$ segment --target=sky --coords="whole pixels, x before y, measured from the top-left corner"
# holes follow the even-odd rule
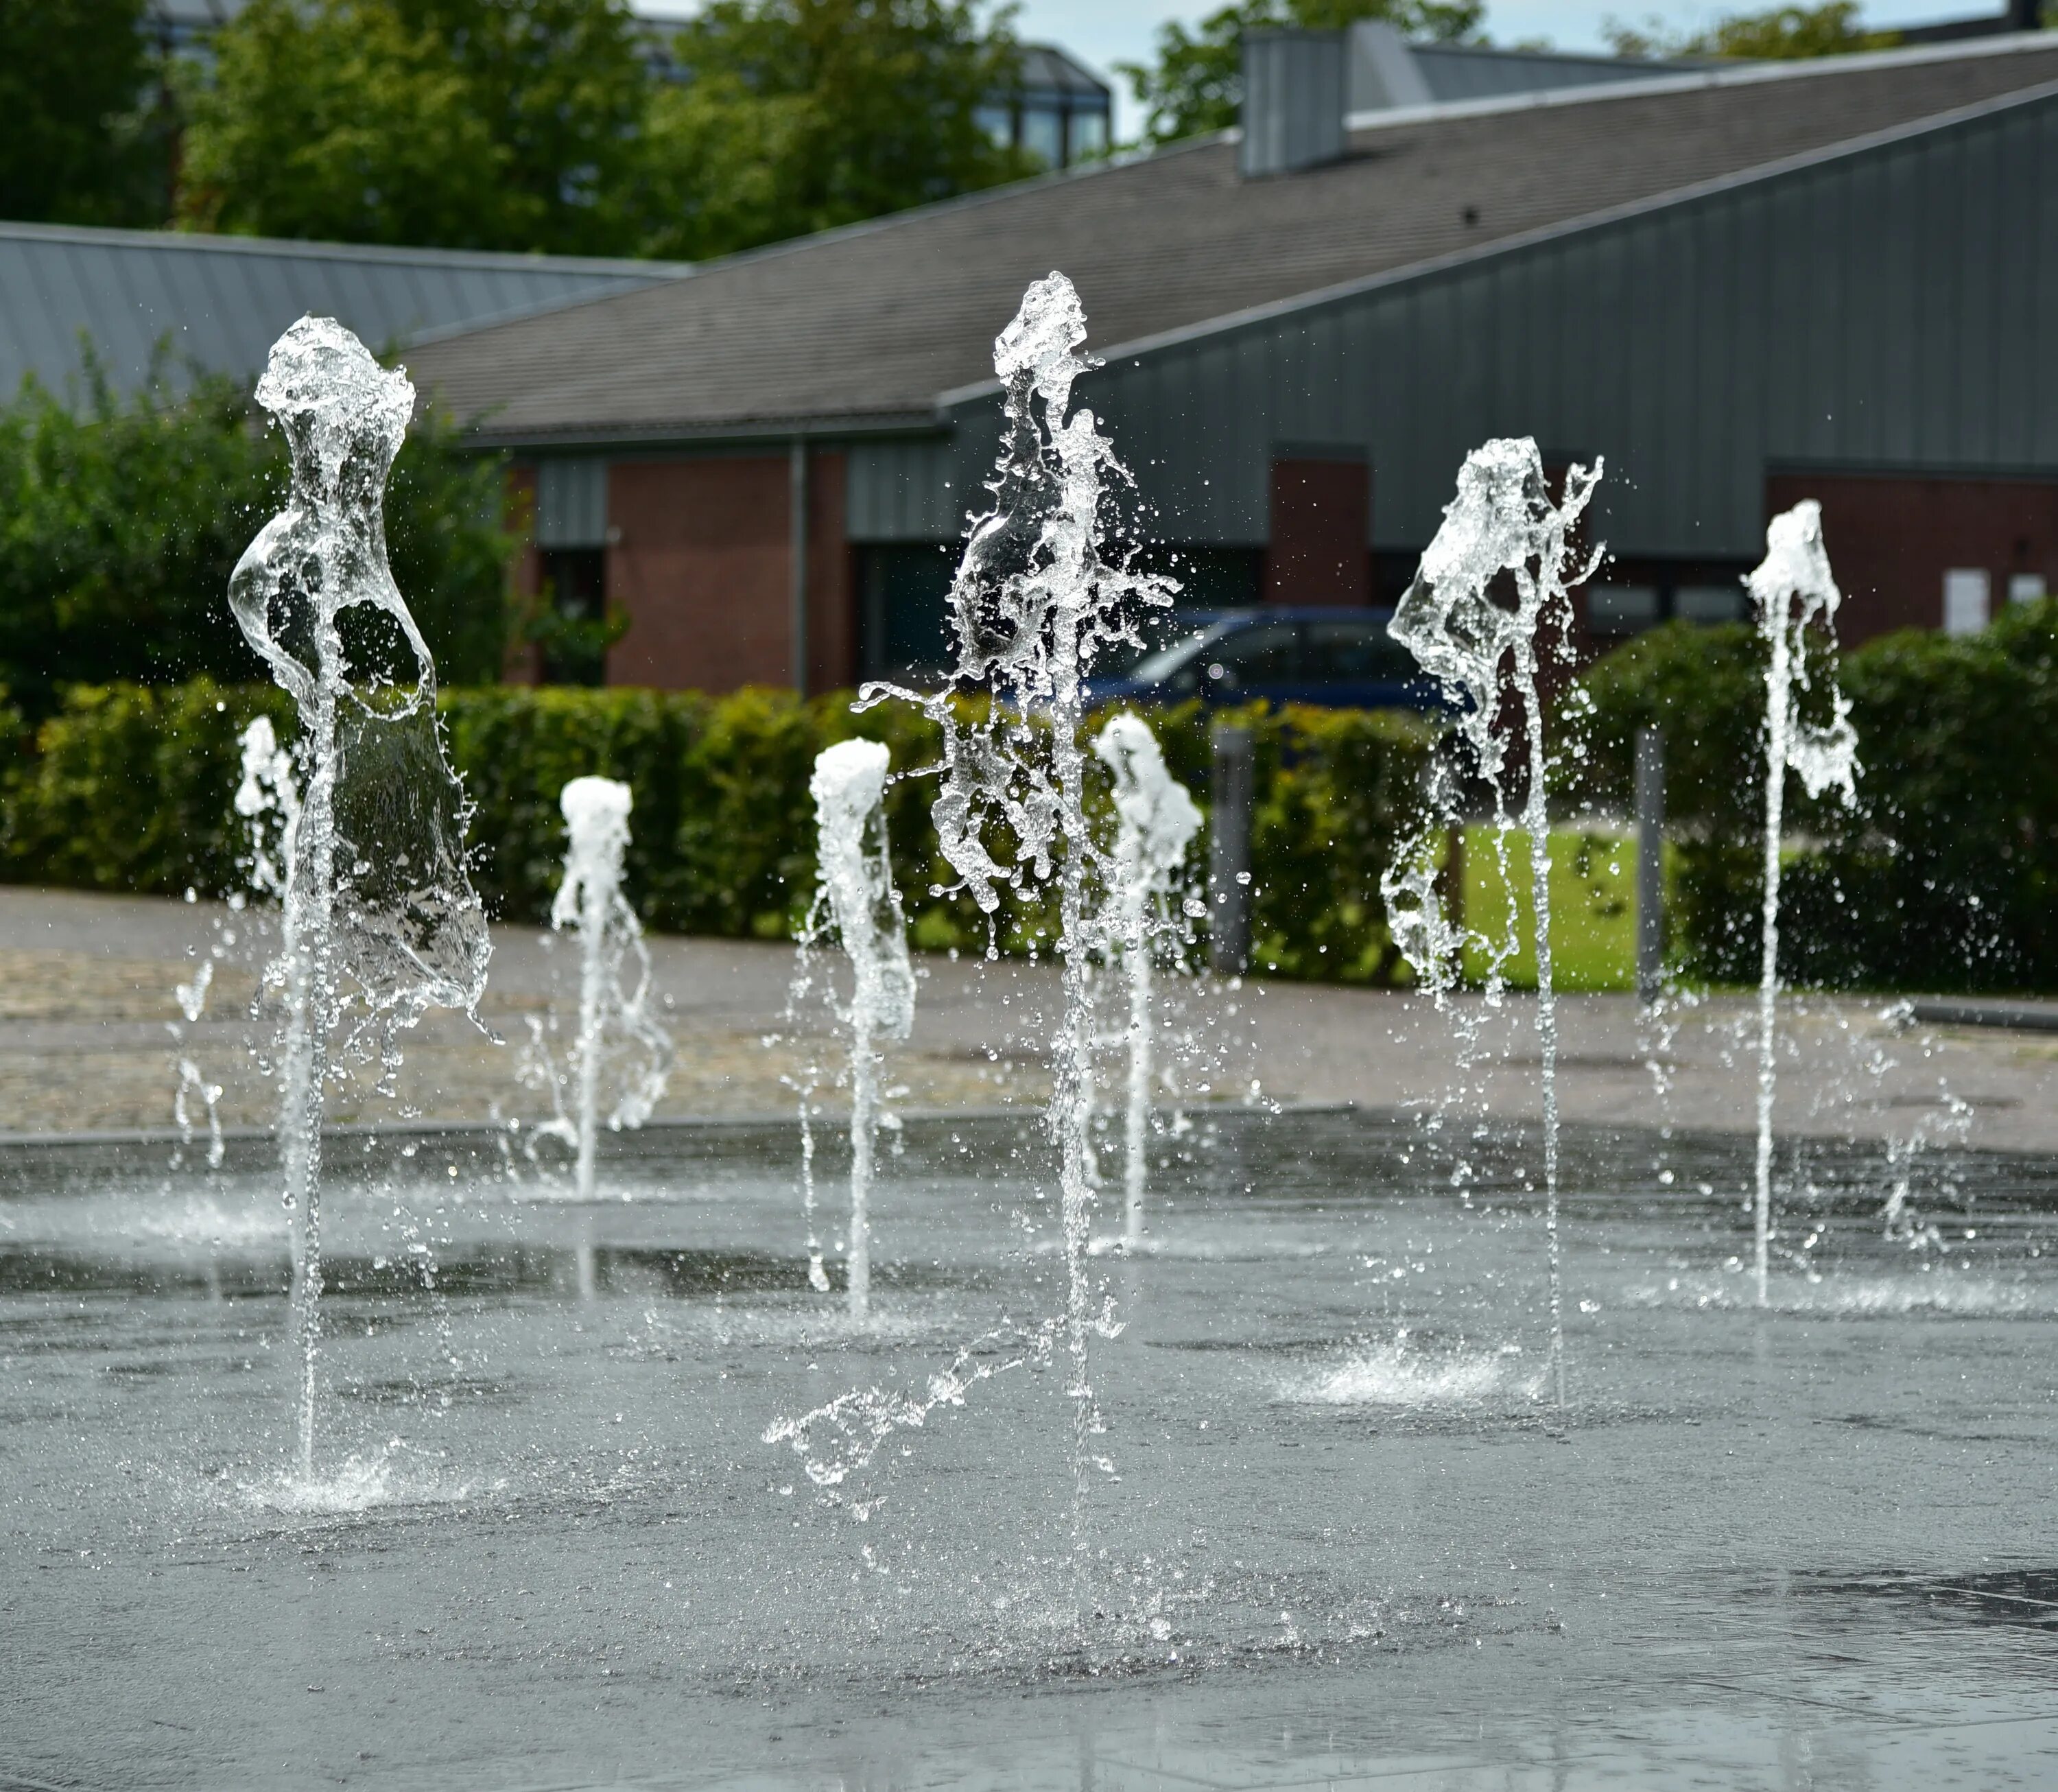
[[[1118,139],[1134,136],[1138,120],[1126,84],[1112,77],[1114,62],[1148,60],[1158,26],[1173,17],[1190,24],[1219,7],[1222,0],[1023,0],[1017,18],[1016,32],[1026,40],[1059,43],[1110,79],[1116,89]],[[1723,14],[1767,10],[1776,0],[1738,0],[1712,6],[1688,0],[1489,0],[1485,26],[1488,36],[1500,42],[1543,38],[1564,50],[1604,50],[1602,26],[1611,14],[1639,24],[1655,15],[1672,29],[1694,29]],[[1875,28],[2000,11],[2001,0],[1866,0],[1861,18]]]

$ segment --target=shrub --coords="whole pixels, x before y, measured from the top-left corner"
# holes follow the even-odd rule
[[[1881,638],[1844,655],[1839,677],[1851,701],[1862,766],[1857,812],[1806,801],[1796,781],[1788,787],[1788,861],[1782,876],[1782,971],[1803,981],[1902,989],[2058,988],[2058,765],[2048,747],[2058,729],[2058,598],[2011,606],[1984,632],[1958,639],[1917,630]],[[1689,973],[1726,982],[1755,979],[1762,875],[1756,834],[1762,824],[1761,661],[1751,630],[1674,626],[1650,632],[1598,662],[1584,682],[1595,708],[1584,793],[1613,806],[1627,807],[1635,728],[1657,721],[1667,729],[1667,807],[1679,829],[1674,956]]]
[[[813,894],[813,828],[808,776],[821,747],[856,734],[886,742],[901,773],[920,773],[940,760],[941,738],[935,721],[908,705],[890,703],[854,716],[846,694],[801,701],[788,692],[752,689],[723,698],[642,689],[495,687],[443,692],[441,721],[471,802],[474,879],[494,918],[535,921],[546,916],[564,851],[558,793],[571,777],[593,773],[628,781],[636,798],[628,884],[647,920],[664,930],[759,938],[789,937]],[[240,828],[232,812],[240,729],[262,709],[291,737],[291,703],[272,686],[224,686],[204,680],[179,687],[75,686],[21,752],[6,782],[0,869],[14,880],[139,892],[225,891],[237,883]],[[1413,716],[1254,706],[1235,717],[1256,733],[1253,961],[1269,973],[1365,983],[1399,975],[1377,885],[1400,833],[1412,824],[1432,732]],[[914,939],[924,949],[986,949],[989,923],[954,884],[928,815],[933,781],[905,774],[888,790],[888,824]],[[1190,703],[1153,716],[1170,766],[1206,806],[1211,758],[1210,713]],[[1005,906],[992,943],[1011,953],[1047,951],[1056,931],[1048,908]],[[1106,813],[1107,793],[1096,782],[1091,799]]]

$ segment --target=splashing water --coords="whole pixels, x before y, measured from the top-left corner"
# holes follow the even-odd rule
[[[1131,1248],[1141,1245],[1144,1234],[1150,1086],[1153,1071],[1152,961],[1158,937],[1167,929],[1166,904],[1202,817],[1186,789],[1168,772],[1154,735],[1142,718],[1126,712],[1110,717],[1095,742],[1095,752],[1114,775],[1118,830],[1110,871],[1108,938],[1123,960],[1129,992],[1127,1088],[1125,1134],[1125,1241]]]
[[[971,1388],[999,1374],[1025,1367],[1041,1369],[1049,1363],[1054,1344],[1054,1328],[1048,1325],[1023,1337],[1003,1327],[983,1334],[959,1349],[948,1365],[929,1377],[924,1397],[892,1393],[876,1385],[849,1392],[798,1417],[774,1421],[761,1435],[765,1444],[787,1443],[801,1457],[808,1479],[817,1487],[835,1488],[871,1463],[882,1444],[897,1431],[921,1428],[938,1409],[961,1408]]]
[[[674,1047],[669,1034],[650,1011],[651,966],[640,922],[621,889],[634,797],[627,784],[590,775],[570,781],[561,790],[560,807],[569,832],[564,876],[553,902],[550,920],[554,929],[577,928],[582,950],[578,1026],[570,1071],[575,1111],[537,1129],[562,1138],[575,1149],[575,1187],[582,1200],[594,1196],[601,1082],[612,1038],[625,1040],[636,1058],[606,1123],[614,1131],[640,1126],[654,1109],[667,1086]],[[554,1098],[559,1084],[553,1067],[546,1068]],[[633,983],[624,977],[625,968],[633,958],[637,969]]]
[[[1503,967],[1516,950],[1514,883],[1507,860],[1508,836],[1519,828],[1528,836],[1534,918],[1551,1330],[1551,1372],[1559,1409],[1565,1405],[1561,1245],[1559,1223],[1559,1123],[1556,1083],[1557,1034],[1551,954],[1547,769],[1540,670],[1544,655],[1566,656],[1570,589],[1592,576],[1605,549],[1576,554],[1571,539],[1603,470],[1572,465],[1565,475],[1562,503],[1552,503],[1536,444],[1528,439],[1491,440],[1468,456],[1460,472],[1456,494],[1389,626],[1456,706],[1456,728],[1494,801],[1496,853],[1509,903],[1506,932],[1493,940],[1454,925],[1441,914],[1427,833],[1381,880],[1396,944],[1440,1002],[1456,977],[1459,952],[1469,938],[1488,949],[1488,999],[1498,999]],[[1524,797],[1519,823],[1507,797],[1508,736],[1519,705],[1526,752]],[[1453,781],[1447,777],[1430,793],[1444,825],[1457,820]]]
[[[1003,885],[1023,898],[1056,887],[1065,1011],[1055,1046],[1050,1122],[1056,1145],[1067,1275],[1066,1323],[1072,1409],[1073,1553],[1078,1595],[1083,1599],[1087,1555],[1085,1512],[1093,1437],[1102,1432],[1087,1361],[1090,1333],[1113,1327],[1108,1313],[1092,1313],[1087,1262],[1094,1186],[1090,1131],[1095,1099],[1091,969],[1105,932],[1097,897],[1107,865],[1087,817],[1083,721],[1085,674],[1101,650],[1121,641],[1142,646],[1132,622],[1138,607],[1170,603],[1175,583],[1104,556],[1102,543],[1118,492],[1130,481],[1088,407],[1069,411],[1073,383],[1095,364],[1079,352],[1086,336],[1084,311],[1071,282],[1056,272],[1028,288],[1017,315],[995,342],[995,368],[1005,393],[1002,447],[988,487],[995,506],[971,524],[950,597],[957,654],[954,683],[986,685],[993,699],[983,718],[967,725],[948,701],[887,685],[866,685],[860,706],[895,696],[920,703],[943,725],[943,787],[932,809],[943,854],[983,912],[994,916]],[[995,859],[986,841],[990,824],[1013,841],[1007,863]]]
[[[850,1037],[850,1213],[847,1259],[847,1296],[851,1317],[861,1321],[869,1314],[870,1199],[879,1107],[877,1039],[908,1038],[914,1022],[915,980],[906,943],[904,912],[892,876],[883,801],[891,756],[883,743],[854,738],[831,745],[817,756],[810,785],[818,829],[819,888],[801,948],[832,925],[852,967],[854,987],[842,1016]],[[811,1228],[811,1269],[816,1258]]]
[[[1766,558],[1746,579],[1756,608],[1758,631],[1768,645],[1765,735],[1766,757],[1758,1095],[1754,1205],[1754,1267],[1757,1305],[1768,1305],[1773,1120],[1777,1087],[1776,1046],[1782,830],[1786,775],[1790,769],[1798,774],[1811,799],[1835,789],[1848,808],[1855,803],[1857,737],[1845,695],[1831,685],[1832,720],[1820,726],[1802,723],[1794,715],[1797,697],[1810,689],[1809,636],[1818,627],[1831,636],[1841,600],[1822,536],[1819,505],[1808,499],[1771,520],[1767,529]]]
[[[229,602],[240,630],[297,705],[302,733],[294,758],[304,788],[284,817],[282,945],[272,979],[286,994],[278,1132],[293,1245],[292,1314],[300,1369],[299,1472],[312,1480],[320,1335],[321,1126],[334,1035],[344,1057],[379,1059],[384,1089],[398,1067],[397,1034],[433,1004],[473,1010],[483,988],[491,943],[462,859],[467,806],[437,730],[432,659],[388,568],[383,516],[383,488],[413,407],[414,389],[403,372],[383,370],[353,335],[332,320],[303,317],[276,343],[256,395],[288,439],[292,472],[288,501],[246,550],[232,577]],[[245,737],[246,786],[251,781],[251,740]]]

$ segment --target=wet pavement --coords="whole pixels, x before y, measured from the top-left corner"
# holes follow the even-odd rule
[[[1150,1252],[1094,1259],[1121,1330],[1093,1344],[1095,1466],[1075,1508],[1066,1374],[1043,1347],[1063,1294],[1045,1138],[1033,1122],[911,1122],[877,1192],[876,1320],[857,1330],[805,1284],[789,1126],[709,1126],[611,1141],[598,1202],[475,1136],[350,1141],[335,1154],[317,1487],[292,1484],[284,1229],[255,1142],[215,1170],[102,1146],[0,1153],[0,1786],[796,1786],[1932,1787],[2049,1785],[2058,1774],[2058,1559],[2048,1544],[2058,1443],[2058,1160],[1793,1136],[1782,1142],[1773,1306],[1749,1305],[1746,1147],[1719,1134],[1575,1126],[1567,1131],[1568,1407],[1553,1407],[1534,1133],[1349,1115],[1226,1113],[1158,1138]]]

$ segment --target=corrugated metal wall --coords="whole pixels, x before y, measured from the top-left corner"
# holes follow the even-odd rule
[[[1931,132],[1146,353],[1090,375],[1078,391],[1104,419],[1166,539],[1230,546],[1265,542],[1269,462],[1281,442],[1364,443],[1374,469],[1373,545],[1419,548],[1433,532],[1465,451],[1490,435],[1533,434],[1547,453],[1608,457],[1601,525],[1622,553],[1750,558],[1761,548],[1767,465],[2058,472],[2058,97],[2047,97]],[[975,493],[995,443],[993,401],[976,400],[959,412],[953,460],[958,491]]]
[[[956,472],[952,439],[937,436],[858,442],[847,449],[846,523],[848,538],[853,542],[880,544],[950,540],[960,534],[967,507],[977,507],[983,467],[967,486]]]

